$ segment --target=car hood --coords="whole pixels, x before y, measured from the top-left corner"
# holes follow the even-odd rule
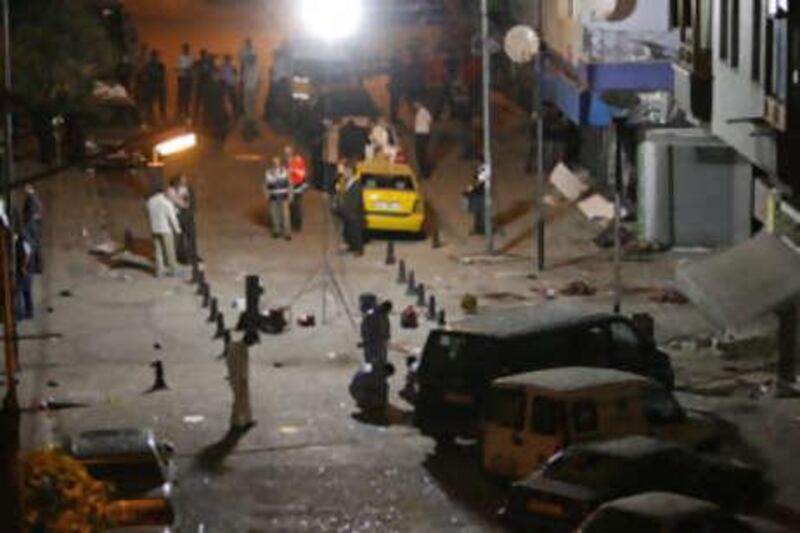
[[[533,475],[525,480],[514,484],[512,490],[517,496],[523,495],[530,496],[537,494],[545,494],[557,496],[564,499],[589,503],[595,503],[602,500],[602,496],[599,492],[584,486],[580,485],[547,478],[540,475]]]

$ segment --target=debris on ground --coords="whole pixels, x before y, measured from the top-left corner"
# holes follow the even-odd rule
[[[53,380],[48,380],[46,383],[46,385],[50,388],[57,388],[59,385],[59,383]]]
[[[301,327],[314,327],[316,324],[315,315],[311,314],[301,314],[297,319],[297,325]]]
[[[689,303],[689,299],[681,292],[674,288],[668,287],[659,290],[649,299],[652,301],[658,303],[680,305],[685,305]]]
[[[485,293],[481,295],[485,299],[501,302],[519,302],[527,300],[523,295],[518,294],[509,292],[504,292],[495,292]]]
[[[156,342],[153,345],[153,349],[157,350],[161,350],[162,349],[162,345],[160,343]]]
[[[107,256],[111,256],[123,250],[125,246],[112,240],[106,240],[95,245],[90,248],[89,253],[95,255]]]
[[[591,296],[597,293],[597,288],[592,286],[585,282],[580,280],[576,280],[569,283],[559,291],[563,296]]]
[[[203,415],[195,414],[193,415],[187,415],[183,417],[183,422],[187,424],[196,424],[201,423],[205,421],[205,417]]]
[[[59,296],[65,298],[73,297],[74,296],[71,290],[66,289],[59,292]]]
[[[468,314],[473,314],[477,313],[478,304],[478,300],[476,296],[468,293],[463,296],[461,300],[461,307],[464,312]]]

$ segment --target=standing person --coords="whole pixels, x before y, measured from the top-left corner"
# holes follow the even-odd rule
[[[420,100],[414,102],[415,114],[414,124],[415,148],[416,158],[420,173],[423,179],[429,179],[431,172],[431,165],[429,157],[429,149],[431,129],[433,120],[430,112]]]
[[[153,124],[157,121],[154,106],[158,111],[160,121],[166,119],[166,70],[164,64],[161,60],[159,50],[153,50],[150,54],[150,59],[145,67],[144,82],[144,95],[145,115],[149,124]]]
[[[24,229],[20,229],[15,236],[14,250],[15,268],[16,293],[16,319],[20,321],[33,318],[34,314],[34,307],[32,293],[33,272],[32,271],[33,249],[30,238]]]
[[[195,220],[196,206],[196,202],[194,190],[190,184],[187,174],[181,174],[178,179],[177,190],[177,194],[182,198],[183,202],[186,207],[178,212],[178,218],[182,233],[189,262],[203,261],[198,252]]]
[[[344,188],[341,210],[342,215],[344,239],[348,247],[348,250],[352,252],[357,256],[363,256],[365,224],[364,217],[363,188],[360,181],[355,176],[351,163],[348,163],[345,171],[347,178]]]
[[[243,56],[241,70],[242,100],[243,110],[245,117],[249,120],[255,120],[257,113],[257,99],[260,88],[261,80],[257,56],[254,52]]]
[[[232,117],[237,117],[240,113],[240,106],[238,100],[237,87],[238,89],[237,71],[230,54],[226,54],[223,59],[220,73],[221,77],[224,95],[228,100]]]
[[[380,304],[377,309],[377,321],[378,349],[377,358],[375,362],[379,368],[384,368],[388,362],[388,354],[389,344],[391,337],[391,329],[390,316],[392,311],[393,305],[391,301],[387,300]]]
[[[25,187],[25,197],[23,202],[22,213],[23,230],[28,236],[32,250],[31,269],[32,273],[41,274],[43,270],[41,248],[42,226],[42,219],[43,209],[41,200],[33,185],[27,184]]]
[[[205,88],[204,125],[209,129],[212,136],[220,143],[224,143],[229,130],[229,117],[225,103],[226,95],[226,83],[223,78],[222,72],[218,69],[214,69],[211,80]]]
[[[194,104],[193,115],[195,122],[201,122],[205,119],[202,114],[205,106],[207,89],[212,80],[213,66],[209,55],[207,49],[201,49],[197,60],[193,65],[193,80],[195,85],[194,96]]]
[[[192,93],[192,77],[194,60],[191,54],[189,43],[183,43],[177,64],[177,115],[180,120],[186,120],[190,118],[190,112]]]
[[[370,308],[364,310],[360,327],[361,341],[361,345],[364,355],[364,362],[374,367],[376,362],[380,359],[380,337],[379,308],[374,304],[377,302],[373,302]]]
[[[481,161],[473,178],[473,184],[462,193],[466,200],[468,209],[473,214],[473,227],[472,234],[481,235],[485,232],[485,202],[486,182],[488,178],[488,167]]]
[[[267,171],[265,177],[265,190],[268,200],[268,214],[272,237],[275,238],[282,236],[287,240],[291,240],[291,234],[289,228],[289,202],[291,201],[292,191],[287,170],[283,165],[279,157],[273,157],[272,166]]]
[[[302,156],[294,151],[293,147],[285,146],[285,164],[288,170],[291,185],[293,194],[290,204],[290,211],[291,227],[293,231],[298,232],[302,229],[303,215],[303,194],[307,187],[306,179],[307,175],[306,163]]]
[[[178,222],[181,232],[174,236],[175,240],[176,254],[178,261],[182,264],[189,264],[191,261],[191,256],[189,252],[186,240],[187,236],[186,225],[186,218],[184,214],[189,208],[189,203],[188,199],[181,189],[180,178],[176,177],[170,180],[169,185],[166,191],[166,195],[175,208]]]
[[[178,268],[174,236],[181,233],[175,207],[165,194],[163,188],[159,188],[147,201],[147,209],[154,242],[155,252],[156,276],[160,277],[165,274],[173,276]]]

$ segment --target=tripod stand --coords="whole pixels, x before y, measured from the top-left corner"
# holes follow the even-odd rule
[[[325,205],[323,223],[322,247],[321,251],[322,255],[321,266],[310,276],[294,300],[308,292],[307,288],[320,281],[322,324],[328,324],[328,294],[332,295],[337,302],[342,306],[353,328],[357,330],[358,326],[351,310],[345,293],[330,260],[330,234],[333,227],[331,212],[331,205],[329,193],[325,192]]]

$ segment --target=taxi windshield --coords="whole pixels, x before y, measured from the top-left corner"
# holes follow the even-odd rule
[[[414,185],[410,176],[399,174],[375,174],[367,173],[362,175],[361,180],[365,189],[375,189],[405,191],[414,191]]]

